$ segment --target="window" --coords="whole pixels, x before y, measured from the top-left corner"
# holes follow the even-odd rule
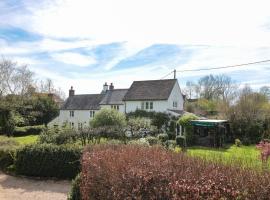
[[[153,102],[150,102],[150,108],[152,111],[153,107]]]
[[[78,123],[78,130],[82,130],[83,128],[83,124],[82,123]]]
[[[95,111],[90,111],[90,118],[93,118],[95,114]]]
[[[146,102],[146,109],[149,109],[149,102]]]
[[[173,107],[177,107],[177,102],[175,100],[173,103]]]
[[[72,128],[73,129],[74,128],[74,124],[75,123],[71,122],[69,124],[71,129]]]
[[[141,109],[144,110],[144,102],[141,102]]]
[[[70,117],[74,117],[74,111],[70,111]]]
[[[111,109],[119,110],[119,105],[111,105]]]

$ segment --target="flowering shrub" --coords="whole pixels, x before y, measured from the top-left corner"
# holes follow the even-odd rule
[[[257,149],[259,149],[261,152],[261,160],[266,163],[270,155],[270,142],[265,140],[262,141],[258,144],[256,145]]]
[[[226,166],[216,163],[210,163],[201,159],[189,157],[185,154],[172,152],[158,146],[149,147],[130,145],[98,145],[85,149],[82,159],[82,172],[80,188],[82,199],[86,200],[103,199],[111,199],[115,200],[126,199],[136,199],[140,200],[145,199],[213,199],[268,199],[270,195],[270,174],[266,172],[259,172],[244,170],[239,168]]]

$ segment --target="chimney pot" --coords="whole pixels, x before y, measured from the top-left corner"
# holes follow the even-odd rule
[[[113,83],[111,83],[109,89],[112,90],[114,89],[114,87]]]
[[[71,89],[69,91],[69,97],[76,95],[75,94],[75,89],[74,91],[73,86],[71,86]]]

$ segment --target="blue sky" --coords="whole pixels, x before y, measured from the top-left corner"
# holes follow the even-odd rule
[[[0,54],[6,57],[28,65],[35,73],[38,79],[52,78],[56,85],[67,91],[72,84],[78,93],[91,93],[100,91],[104,82],[113,82],[116,88],[128,88],[133,80],[159,79],[174,69],[195,69],[216,67],[270,59],[270,15],[269,10],[270,4],[267,0],[249,1],[234,1],[230,0],[222,1],[207,0],[200,2],[193,0],[188,1],[180,0],[129,0],[91,0],[87,1],[81,0],[1,0],[0,5]],[[227,74],[239,83],[243,84],[247,83],[256,88],[265,85],[270,85],[270,63],[261,64],[238,68],[198,72],[177,73],[177,77],[183,87],[186,81],[195,81],[204,75],[213,74]]]

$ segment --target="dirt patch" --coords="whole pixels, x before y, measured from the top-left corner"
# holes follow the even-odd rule
[[[56,200],[67,200],[67,195],[70,189],[71,185],[71,181],[65,181],[43,180],[36,180],[25,178],[16,177],[4,174],[5,173],[0,172],[0,200]]]

